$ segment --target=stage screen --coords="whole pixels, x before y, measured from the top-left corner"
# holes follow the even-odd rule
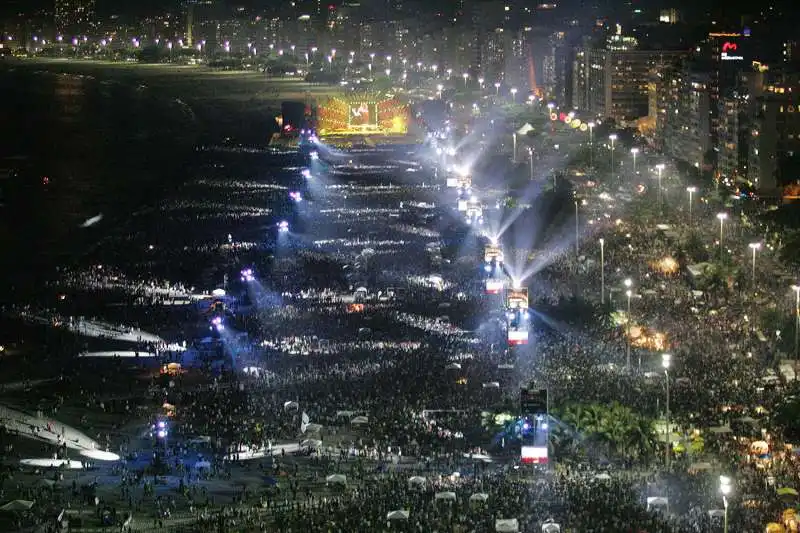
[[[501,249],[496,246],[490,245],[485,247],[485,255],[484,253],[485,262],[489,263],[495,260],[500,263],[504,262],[503,261],[503,253]]]
[[[468,204],[466,200],[458,200],[458,205],[457,203],[458,211],[462,212],[466,212],[468,208]]]
[[[454,188],[459,187],[460,182],[459,178],[447,178],[446,182],[446,186],[450,188]]]
[[[528,329],[513,329],[509,328],[508,333],[508,346],[527,345],[528,343]]]
[[[521,289],[512,289],[508,291],[507,296],[507,300],[506,304],[509,309],[528,309],[528,292],[526,288]]]
[[[521,457],[520,462],[523,464],[548,464],[548,451],[547,447],[535,446],[522,446],[521,451]]]
[[[498,294],[502,292],[504,288],[504,284],[502,280],[494,279],[487,279],[486,282],[486,294]]]
[[[376,104],[358,103],[350,105],[350,115],[349,122],[350,126],[377,126],[378,120]]]

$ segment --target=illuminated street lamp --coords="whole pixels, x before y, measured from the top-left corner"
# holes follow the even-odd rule
[[[601,276],[601,304],[605,304],[605,297],[604,299],[605,291],[604,264],[604,244],[605,242],[603,238],[599,238],[600,250],[600,254]]]
[[[515,98],[518,91],[519,90],[515,87],[511,87],[510,91],[512,95],[512,100],[515,104],[516,101],[516,98]]]
[[[666,391],[666,409],[665,450],[665,463],[668,470],[670,466],[671,454],[671,444],[670,417],[670,394],[669,369],[671,362],[671,354],[667,353],[662,353],[662,367],[664,367]]]
[[[501,85],[499,82],[494,83],[494,85],[496,89],[496,95],[499,95],[499,89]]]
[[[624,280],[624,285],[626,288],[625,294],[627,298],[627,304],[626,333],[627,338],[626,353],[626,365],[629,370],[631,366],[630,356],[631,358],[631,339],[630,335],[631,331],[631,298],[633,294],[631,289],[632,285],[632,280],[628,278]]]
[[[593,130],[596,125],[594,121],[590,121],[587,125],[589,130],[590,155],[590,163],[589,167],[593,169]],[[552,111],[551,104],[548,104],[548,106]]]
[[[463,80],[464,78],[464,84],[466,90],[467,85],[467,81],[469,77],[469,74],[465,72],[465,73],[462,74]]]
[[[478,82],[481,90],[483,90],[484,86],[484,78],[480,77],[482,78],[478,78]]]
[[[391,69],[387,68],[386,70],[385,68],[385,72],[384,70],[386,76],[389,77],[391,73]]]
[[[692,217],[693,199],[693,195],[697,190],[697,188],[693,186],[688,186],[686,190],[688,194],[688,214],[689,224],[692,225]]]
[[[755,286],[756,272],[756,255],[757,251],[761,248],[761,242],[755,242],[753,243],[749,243],[748,247],[752,250],[752,281]]]
[[[723,529],[723,533],[728,533],[728,496],[732,490],[732,482],[730,478],[726,476],[721,475],[719,478],[720,487],[719,488],[721,494],[722,494],[724,510]]]
[[[637,173],[636,168],[636,157],[640,150],[636,147],[632,147],[630,151],[632,155],[633,161],[633,172],[634,176]]]
[[[528,149],[529,156],[530,174],[530,180],[533,181],[534,177],[534,171],[533,148],[529,146]]]
[[[439,99],[443,98],[442,97],[442,92],[443,88],[444,88],[442,84],[438,84],[437,87],[437,94]]]
[[[610,144],[611,170],[611,177],[613,182],[614,176],[614,144],[618,137],[616,134],[613,133],[609,135]]]
[[[434,75],[435,77],[438,69],[438,65],[437,64],[433,64],[431,67],[432,71]]]
[[[720,250],[720,255],[722,255],[723,237],[723,230],[724,222],[728,217],[727,213],[721,212],[716,215],[716,217],[719,221],[720,225],[719,246]]]
[[[794,348],[794,371],[795,381],[797,381],[797,369],[800,344],[800,285],[792,285],[792,289],[795,293],[795,325]]]
[[[452,74],[452,68],[448,68],[446,71],[448,79],[450,79],[450,78]]]

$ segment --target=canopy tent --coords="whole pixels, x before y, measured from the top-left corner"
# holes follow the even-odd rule
[[[336,412],[336,417],[343,418],[348,418],[352,417],[357,414],[356,413],[355,411],[345,410],[340,410]]]
[[[664,497],[647,497],[646,502],[648,511],[655,509],[664,508],[668,507],[669,501],[668,503],[668,498]]]
[[[422,487],[425,485],[426,481],[427,480],[423,477],[419,476],[413,476],[409,478],[408,482],[408,486],[411,487]]]
[[[469,501],[472,502],[487,502],[489,498],[488,494],[486,493],[475,493],[470,496]]]
[[[542,533],[560,533],[561,529],[560,524],[556,523],[551,519],[549,519],[542,524]]]
[[[13,500],[1,506],[0,507],[0,511],[9,511],[9,512],[30,510],[35,502],[26,500]]]
[[[518,129],[516,133],[519,135],[525,135],[529,132],[535,129],[533,127],[530,123],[525,123],[522,127]]]
[[[789,487],[781,487],[783,488],[778,488],[776,492],[780,496],[798,496],[798,492],[796,489]]]
[[[325,478],[326,483],[331,484],[346,484],[347,480],[346,476],[342,474],[332,474]]]
[[[708,510],[708,516],[713,519],[716,518],[724,518],[724,510],[718,509]]]
[[[515,518],[513,519],[497,519],[495,523],[495,531],[498,533],[519,533],[519,521]]]
[[[500,386],[499,382],[494,381],[496,382],[491,382],[483,383],[482,387],[485,388],[499,388]]]
[[[459,370],[462,368],[461,364],[457,363],[450,363],[452,364],[448,364],[445,368],[448,370]]]
[[[365,425],[369,423],[369,420],[367,416],[357,416],[351,420],[351,425]]]
[[[388,520],[408,520],[410,513],[406,510],[396,510],[387,513],[386,518]]]
[[[732,432],[732,430],[729,425],[723,425],[721,426],[717,426],[709,428],[709,431],[714,434],[727,434]]]
[[[611,480],[611,476],[606,473],[603,473],[595,475],[593,479],[601,481],[606,481]]]
[[[298,402],[294,401],[286,401],[283,406],[284,410],[299,409],[299,405]]]
[[[300,442],[300,446],[301,448],[305,448],[316,449],[322,446],[322,441],[317,439],[306,439]]]
[[[435,495],[435,500],[440,501],[456,501],[456,496],[455,492],[444,491],[442,492],[437,492]]]

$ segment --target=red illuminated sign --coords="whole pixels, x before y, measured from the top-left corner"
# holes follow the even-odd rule
[[[725,42],[722,46],[722,52],[724,53],[730,51],[736,51],[738,47],[739,46],[735,43],[729,42]]]

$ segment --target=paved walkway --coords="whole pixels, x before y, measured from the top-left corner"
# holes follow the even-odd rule
[[[85,450],[99,450],[103,449],[98,443],[83,433],[54,419],[36,417],[6,406],[0,405],[0,424],[9,431],[23,437],[46,442],[57,445],[61,442],[65,442],[68,449],[84,451]]]

